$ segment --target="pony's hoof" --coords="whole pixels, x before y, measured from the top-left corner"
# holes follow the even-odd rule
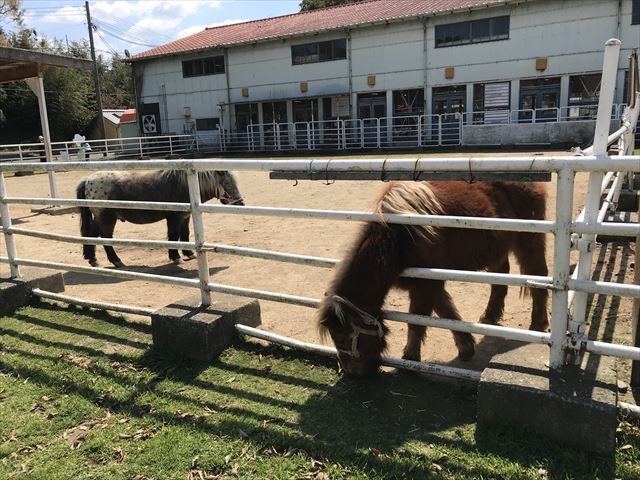
[[[406,353],[403,353],[402,359],[411,361],[415,361],[420,362],[421,358],[420,353],[408,352],[404,352]]]
[[[548,330],[549,326],[548,322],[545,324],[532,323],[529,328],[530,331],[534,331],[545,332]]]
[[[174,265],[178,265],[183,262],[182,261],[182,260],[179,256],[178,258],[171,259],[171,261]]]
[[[115,262],[113,262],[113,265],[117,268],[124,268],[125,266],[125,264],[123,262],[119,261]]]
[[[498,318],[490,316],[484,314],[480,317],[479,322],[483,324],[494,325],[498,325],[501,318]]]
[[[470,334],[466,334],[464,339],[457,343],[458,351],[458,358],[462,361],[469,361],[474,356],[475,350],[475,340]]]
[[[99,267],[99,263],[98,263],[97,259],[93,259],[89,260],[90,267]]]
[[[188,254],[190,255],[186,255],[183,257],[185,261],[190,261],[196,259],[196,255],[194,254]]]

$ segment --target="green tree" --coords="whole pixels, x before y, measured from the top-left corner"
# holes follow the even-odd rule
[[[301,0],[300,4],[299,4],[301,11],[309,11],[318,9],[323,8],[359,2],[364,0]]]
[[[22,25],[22,11],[20,8],[21,0],[0,0],[0,18],[7,23],[14,23],[18,25]],[[1,25],[0,26],[0,46],[6,46],[8,42],[7,43],[6,35]]]
[[[131,108],[135,107],[132,85],[131,66],[125,63],[122,57],[115,55],[108,66],[101,57],[99,60],[99,71],[101,83],[103,108]]]

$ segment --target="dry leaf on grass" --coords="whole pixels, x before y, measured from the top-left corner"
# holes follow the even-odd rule
[[[125,455],[121,447],[114,447],[113,450],[115,454],[114,462],[117,464],[122,464],[124,460],[125,456]]]
[[[218,475],[211,474],[203,470],[197,469],[191,469],[187,475],[185,480],[217,480],[222,478]]]

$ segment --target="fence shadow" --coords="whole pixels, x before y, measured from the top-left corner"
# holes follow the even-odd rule
[[[198,274],[197,267],[195,263],[190,264],[195,268],[185,268],[186,263],[176,264],[172,263],[153,267],[141,266],[132,266],[128,265],[123,269],[119,269],[115,267],[106,267],[115,271],[119,270],[128,271],[139,273],[150,273],[159,275],[172,276],[180,278],[187,278],[198,279]],[[73,272],[64,272],[64,279],[65,285],[100,284],[114,284],[136,280],[87,273]],[[229,268],[229,266],[209,267],[209,275],[212,276]]]

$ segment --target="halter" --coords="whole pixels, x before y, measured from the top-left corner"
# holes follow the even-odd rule
[[[359,314],[364,324],[368,326],[376,327],[375,330],[365,328],[358,325],[353,322],[350,323],[352,331],[350,335],[352,342],[350,350],[337,349],[337,351],[348,355],[355,359],[360,358],[360,353],[357,347],[359,335],[362,334],[376,336],[383,339],[384,331],[382,324],[378,318],[361,309],[348,300],[335,294],[332,298],[335,302],[345,305]]]

